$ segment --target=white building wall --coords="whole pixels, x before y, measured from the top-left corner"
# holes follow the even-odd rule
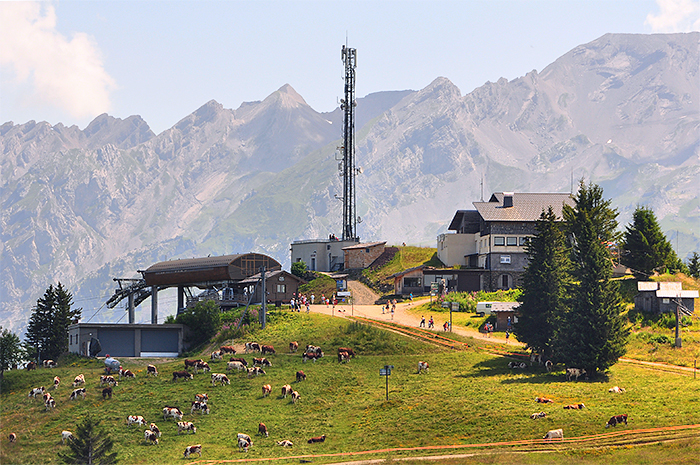
[[[477,244],[478,234],[466,234],[448,233],[437,236],[437,251],[438,257],[445,266],[467,266],[465,256],[477,253]]]

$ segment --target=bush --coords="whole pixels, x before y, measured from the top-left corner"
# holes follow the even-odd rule
[[[191,344],[191,347],[196,347],[209,341],[217,332],[220,328],[220,310],[218,305],[212,299],[205,302],[198,302],[193,308],[188,308],[176,317],[175,322],[186,325],[191,330],[186,341]]]

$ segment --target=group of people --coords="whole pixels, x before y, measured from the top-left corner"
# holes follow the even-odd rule
[[[432,316],[430,316],[430,318],[428,322],[428,328],[434,328],[434,321]],[[426,322],[424,316],[421,316],[421,321],[419,325],[419,327],[424,327],[426,326]]]
[[[386,306],[382,305],[382,314],[389,312],[391,313],[391,317],[393,321],[393,319],[396,308],[397,303],[396,299],[392,299],[387,301]]]
[[[487,322],[484,326],[484,332],[486,333],[487,337],[491,337],[491,334],[494,330],[493,324],[489,322]]]

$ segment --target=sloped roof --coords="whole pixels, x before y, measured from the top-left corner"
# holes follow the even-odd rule
[[[473,232],[478,232],[479,228],[479,222],[480,216],[477,210],[458,210],[452,220],[449,226],[448,225],[448,230],[459,230],[463,222],[463,220],[466,216],[468,222],[470,222],[474,224]]]
[[[572,196],[568,193],[512,193],[513,201],[513,206],[507,207],[503,207],[503,201],[505,196],[503,192],[493,193],[488,202],[473,202],[473,204],[481,216],[486,221],[535,221],[539,218],[542,211],[547,209],[551,205],[556,216],[561,218],[564,204],[574,205]]]
[[[396,278],[401,277],[411,272],[427,268],[427,265],[420,265],[418,266],[403,270],[394,274],[390,275],[389,278]]]
[[[303,284],[307,283],[305,280],[284,270],[277,270],[270,272],[266,272],[266,281],[273,278],[283,275],[286,279],[288,278],[293,279]],[[258,273],[238,282],[237,284],[253,284],[257,283],[260,279],[262,273]]]
[[[385,245],[387,241],[382,241],[384,242],[376,242],[360,243],[355,245],[344,247],[343,246],[342,250],[346,250],[361,249],[373,247],[380,245]]]

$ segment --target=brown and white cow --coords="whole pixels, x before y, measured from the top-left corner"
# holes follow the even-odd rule
[[[321,348],[321,347],[308,344],[310,345],[307,345],[304,352],[308,354],[309,353],[315,354],[319,356],[322,356],[323,352]]]
[[[45,401],[45,407],[47,411],[50,409],[54,409],[56,406],[55,399],[54,399],[51,397],[50,397],[46,400]]]
[[[566,405],[562,408],[566,409],[569,409],[580,410],[585,408],[585,405],[582,403],[578,403],[580,404],[572,404]]]
[[[230,385],[230,381],[226,375],[222,373],[212,373],[211,378],[212,382],[212,386],[215,386],[217,382],[220,382],[222,386],[226,384]]]
[[[614,427],[618,424],[624,423],[625,425],[629,424],[627,422],[628,417],[626,413],[621,415],[616,415],[611,417],[608,421],[606,425],[606,429],[607,428],[611,426]]]
[[[548,439],[563,439],[563,429],[558,429],[554,430],[551,430],[547,432],[543,439],[547,440]]]
[[[221,346],[219,350],[220,354],[220,355],[227,354],[235,354],[236,352],[235,348],[232,346]]]
[[[149,427],[150,431],[154,432],[159,438],[161,435],[161,433],[159,429],[155,423],[151,423]]]
[[[350,357],[354,358],[356,354],[352,348],[343,347],[339,347],[341,348],[338,348],[338,353],[342,352],[346,352]]]
[[[199,370],[201,370],[205,373],[211,370],[207,362],[199,361],[195,364],[195,373],[198,373]]]
[[[246,342],[245,345],[245,352],[246,354],[250,352],[260,352],[261,350],[260,346],[258,343],[254,342]]]
[[[315,443],[320,443],[325,441],[326,437],[325,433],[324,435],[318,437],[314,437],[310,438],[307,442],[310,444]]]
[[[281,395],[285,398],[293,392],[291,385],[287,384],[288,385],[284,385],[281,390]]]
[[[239,451],[243,451],[247,453],[249,448],[251,447],[252,443],[244,438],[239,437],[238,439],[238,443]]]
[[[11,443],[15,443],[17,439],[17,437],[16,433],[12,432],[9,435],[9,442]]]
[[[248,374],[248,378],[250,378],[254,376],[256,377],[261,374],[264,375],[267,373],[261,368],[259,367],[250,367],[252,368],[248,368],[247,372]]]
[[[535,400],[538,403],[553,403],[553,400],[550,399],[545,397],[536,397]]]
[[[198,362],[199,363],[204,361],[201,359],[194,360],[186,359],[184,360],[185,370],[188,370],[190,367],[195,368]]]
[[[227,362],[227,366],[226,371],[227,372],[231,371],[235,369],[239,371],[246,370],[246,366],[242,363],[239,361],[229,361],[231,362]]]
[[[147,375],[152,375],[156,377],[158,376],[158,371],[156,366],[152,365],[149,364],[147,367]]]
[[[262,386],[262,397],[267,397],[272,392],[272,388],[271,385],[267,384]]]
[[[177,423],[178,430],[178,434],[181,434],[184,430],[184,432],[191,431],[194,435],[196,432],[196,428],[192,422],[185,422],[181,421]]]
[[[258,432],[261,436],[269,437],[268,429],[264,423],[259,423]]]
[[[80,385],[84,385],[85,383],[85,381],[84,374],[81,373],[75,377],[73,382],[72,385],[74,388]]]
[[[238,439],[242,439],[246,440],[252,447],[253,443],[252,439],[248,434],[242,433],[237,433],[237,437]]]
[[[100,377],[100,385],[106,385],[104,384],[116,386],[118,385],[118,383],[114,377],[110,375],[103,375],[101,376]]]
[[[171,417],[178,421],[182,421],[183,414],[178,407],[174,407],[167,406],[163,408],[163,417],[165,421],[169,417]]]
[[[418,369],[417,373],[419,374],[424,371],[427,373],[429,372],[429,363],[424,361],[419,361],[418,364]]]
[[[289,343],[289,349],[290,353],[296,353],[299,347],[298,342],[294,341],[293,341]]]
[[[205,393],[201,393],[203,394],[196,394],[194,395],[195,401],[203,402],[206,403],[209,399],[207,394]]]
[[[25,367],[27,371],[36,370],[36,362],[32,361],[31,361],[27,363],[26,367]]]
[[[67,430],[63,430],[61,434],[61,438],[62,444],[64,444],[68,441],[72,441],[74,438],[73,433]]]
[[[128,426],[130,426],[133,424],[147,426],[147,423],[143,416],[129,415],[127,418]]]
[[[288,440],[283,440],[281,441],[277,441],[277,445],[279,446],[286,447],[291,447],[293,446],[293,442]]]
[[[193,445],[187,446],[184,452],[184,458],[188,458],[191,455],[197,453],[201,458],[202,447],[201,443],[196,445]]]
[[[57,367],[57,363],[53,360],[49,359],[43,361],[43,367],[46,368],[55,368]]]
[[[220,350],[212,352],[210,356],[212,361],[217,360],[222,360],[223,358],[222,352],[223,351]]]
[[[624,393],[626,389],[615,386],[614,387],[609,389],[608,392],[615,393]]]
[[[122,378],[135,378],[135,375],[131,370],[127,369],[125,370],[120,368],[119,373],[120,380]]]
[[[553,363],[551,360],[547,360],[545,363],[545,367],[549,373],[550,372],[551,372],[553,368]]]
[[[586,371],[585,369],[573,368],[566,368],[566,380],[569,381],[574,377],[577,381],[580,376],[585,375],[586,375]]]
[[[530,415],[530,418],[533,419],[545,418],[546,417],[546,413],[544,412],[540,412],[538,413],[534,413]]]
[[[172,381],[175,382],[176,380],[181,378],[187,380],[191,380],[193,379],[193,375],[186,371],[175,371],[177,372],[173,372],[173,377]]]
[[[276,352],[273,346],[271,345],[262,345],[260,350],[263,355],[268,354],[275,354]]]
[[[28,397],[32,397],[34,398],[45,393],[46,389],[42,386],[38,388],[34,388],[29,391]]]
[[[253,358],[253,365],[256,366],[264,366],[271,367],[272,365],[270,361],[263,357],[261,358]]]
[[[111,399],[113,394],[113,390],[112,387],[107,387],[102,390],[102,396],[104,401],[108,396],[110,400]]]
[[[316,360],[322,357],[324,355],[319,355],[313,352],[307,352],[309,353],[305,353],[302,355],[302,359],[304,363],[308,360],[312,360],[316,363]]]
[[[301,382],[302,380],[306,380],[306,374],[302,371],[297,371],[296,374],[296,380],[297,382]]]
[[[144,441],[151,444],[158,445],[159,442],[157,434],[149,429],[148,429],[144,431]]]
[[[299,401],[301,397],[298,391],[292,391],[291,395],[292,401],[292,403],[296,404],[298,400]]]
[[[231,357],[230,360],[230,362],[239,362],[246,367],[248,366],[248,363],[244,358],[240,357]]]
[[[53,380],[53,388],[56,389],[57,389],[60,383],[60,378],[57,376],[55,376]]]
[[[76,400],[80,395],[84,400],[86,396],[86,389],[84,388],[79,388],[73,390],[69,398],[69,400]]]
[[[346,363],[349,361],[350,357],[349,353],[348,353],[344,351],[340,351],[339,353],[338,351],[338,361],[339,363],[343,362]]]
[[[191,407],[191,414],[193,414],[195,410],[199,410],[201,415],[202,414],[208,414],[210,413],[210,409],[206,403],[198,401],[193,401]]]

